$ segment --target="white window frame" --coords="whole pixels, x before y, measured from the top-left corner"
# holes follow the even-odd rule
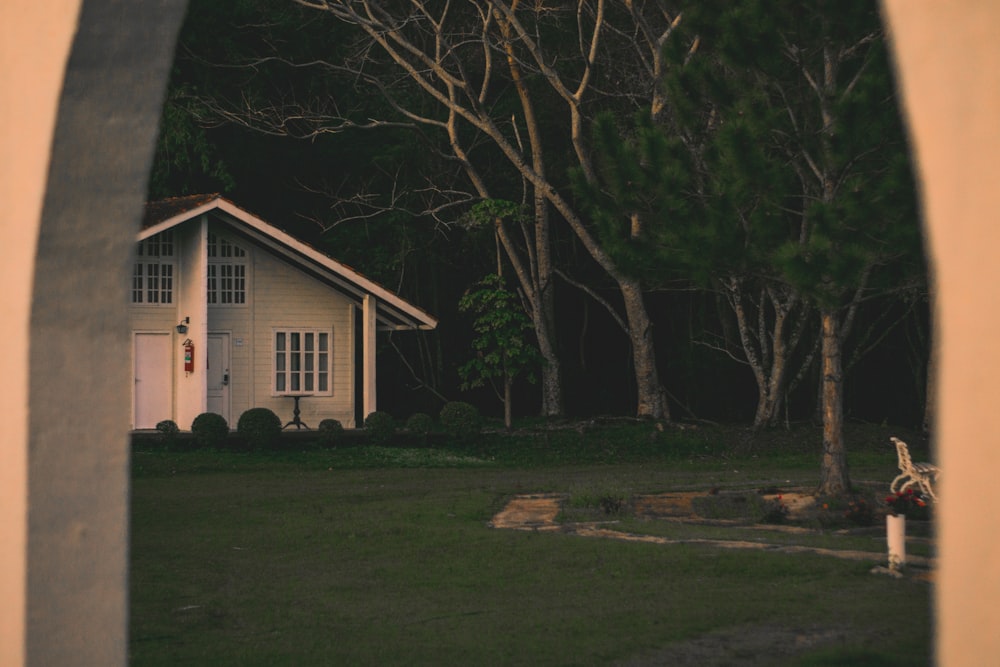
[[[331,329],[304,327],[277,327],[272,330],[271,343],[272,371],[271,375],[272,395],[281,396],[333,396],[333,378],[332,374],[333,360],[333,334]]]
[[[207,303],[211,306],[242,307],[247,305],[247,252],[243,247],[214,232],[209,232],[208,237],[207,252],[208,260],[206,293]]]
[[[174,244],[173,230],[167,229],[138,243],[132,279],[131,304],[157,307],[173,306],[173,296],[175,279]]]

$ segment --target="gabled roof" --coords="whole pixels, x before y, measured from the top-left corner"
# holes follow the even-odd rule
[[[141,230],[136,239],[140,241],[209,212],[241,235],[288,261],[310,275],[333,287],[360,306],[365,293],[374,296],[377,304],[376,319],[381,329],[434,329],[438,320],[393,292],[324,253],[241,208],[219,194],[200,194],[147,203]]]

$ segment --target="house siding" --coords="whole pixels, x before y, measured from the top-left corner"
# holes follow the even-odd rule
[[[255,407],[252,391],[253,387],[253,366],[251,358],[253,347],[254,296],[253,287],[256,282],[256,277],[253,259],[256,249],[246,242],[235,238],[218,221],[210,220],[208,232],[234,244],[246,252],[246,257],[231,260],[246,264],[246,303],[231,305],[207,305],[209,334],[229,333],[229,373],[230,427],[235,430],[241,414],[251,407]],[[207,294],[207,274],[206,282],[201,291],[203,300]],[[213,260],[206,258],[206,265]]]
[[[252,343],[251,312],[250,307],[238,307],[226,308],[208,306],[209,334],[229,333],[230,358],[229,362],[230,422],[231,428],[235,429],[238,418],[245,411],[254,406],[251,392],[253,379],[251,358]]]
[[[300,400],[301,420],[314,429],[322,419],[338,419],[346,428],[354,427],[354,405],[353,304],[328,286],[258,248],[254,250],[252,262],[255,279],[252,284],[253,318],[251,344],[253,352],[252,387],[250,394],[253,404],[246,407],[267,407],[277,413],[284,424],[292,419],[293,399],[275,394],[273,372],[273,338],[275,329],[319,329],[331,332],[331,360],[330,379],[332,396],[311,396]]]
[[[132,390],[130,414],[130,423],[135,429],[136,383],[136,334],[167,334],[171,336],[172,365],[176,366],[179,345],[183,338],[179,338],[174,328],[178,322],[176,296],[173,304],[165,305],[130,305],[128,312],[129,327],[131,332],[129,353],[132,372]],[[172,379],[170,394],[171,404],[165,415],[175,420],[175,408],[177,401],[177,384]],[[175,262],[175,273],[180,271],[180,262]],[[131,280],[131,272],[128,279]]]

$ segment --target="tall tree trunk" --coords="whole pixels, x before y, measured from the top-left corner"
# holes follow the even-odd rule
[[[845,494],[850,491],[850,486],[843,435],[843,399],[842,354],[838,319],[836,310],[821,310],[822,372],[823,452],[821,463],[819,494],[836,496]]]
[[[600,245],[580,218],[579,214],[551,184],[545,174],[540,130],[529,91],[521,74],[521,66],[514,52],[512,38],[527,50],[550,86],[564,99],[569,109],[572,142],[579,166],[590,183],[596,179],[585,141],[584,114],[581,107],[590,83],[600,35],[604,27],[604,0],[597,1],[595,18],[583,69],[574,86],[569,86],[551,66],[536,42],[513,18],[519,2],[515,0],[506,7],[501,3],[494,4],[494,11],[506,41],[505,48],[511,73],[521,99],[532,151],[530,168],[524,162],[523,156],[511,150],[511,146],[502,141],[496,141],[517,167],[523,178],[531,182],[536,192],[536,216],[539,209],[539,194],[560,213],[593,258],[617,283],[623,298],[637,384],[637,416],[664,419],[670,418],[665,392],[659,381],[651,324],[645,305],[640,282],[624,276],[609,255]],[[653,56],[658,59],[660,49],[658,44]],[[540,256],[538,266],[545,266]]]
[[[773,333],[770,359],[771,363],[769,378],[758,406],[758,413],[755,420],[755,428],[760,430],[765,424],[774,425],[778,417],[786,384],[786,374],[789,353],[786,341],[786,333],[785,326],[788,313],[783,304],[774,303],[775,317],[772,329]]]
[[[321,10],[366,32],[372,45],[398,65],[423,98],[418,110],[399,106],[406,95],[389,95],[391,104],[401,112],[407,122],[448,131],[454,156],[469,174],[480,197],[489,198],[484,180],[478,177],[461,143],[472,136],[478,144],[487,138],[532,189],[534,198],[540,197],[565,220],[590,255],[618,285],[623,294],[638,381],[639,416],[666,417],[664,391],[659,385],[650,325],[637,281],[621,277],[618,267],[592,233],[566,193],[555,187],[545,171],[541,129],[532,109],[536,101],[551,104],[551,92],[566,105],[569,133],[579,168],[593,181],[594,173],[586,143],[589,115],[582,109],[589,99],[598,61],[606,57],[599,47],[605,26],[606,0],[595,1],[593,20],[583,20],[583,4],[576,26],[581,50],[570,59],[548,51],[531,21],[521,22],[517,2],[458,3],[470,9],[469,20],[480,22],[481,34],[462,24],[456,43],[451,41],[450,17],[463,16],[452,10],[452,2],[442,5],[417,0],[399,5],[355,0],[330,0],[321,4],[299,0],[299,4]],[[493,116],[496,86],[508,84],[493,80],[494,25],[498,27],[508,68],[522,102],[523,120],[529,132],[530,151],[526,149],[517,130],[517,118],[509,122],[507,113]],[[636,26],[636,35],[651,48],[652,58],[658,58],[667,35],[677,24],[678,19],[665,16],[668,22],[655,30],[646,22]],[[476,58],[483,58],[482,72],[463,65],[462,46],[475,45]],[[522,284],[537,285],[543,290],[549,287],[547,280],[524,280],[535,257],[529,257],[518,271]],[[558,366],[554,346],[548,358],[552,363],[547,387],[554,393],[558,380]],[[433,100],[447,112],[447,119],[426,116],[425,100]],[[379,80],[376,74],[373,81],[386,93],[396,85],[391,79]],[[530,10],[546,16],[549,8],[531,2]],[[521,71],[527,68],[537,89],[527,86]],[[548,326],[539,334],[552,340],[555,333]],[[459,123],[468,124],[469,131],[459,132]],[[362,80],[372,80],[360,71]]]
[[[535,333],[539,343],[539,350],[544,360],[540,373],[541,381],[541,415],[545,417],[557,417],[562,415],[564,411],[563,402],[563,392],[562,371],[560,361],[552,343],[552,336],[547,332],[544,337],[538,335],[537,324]]]
[[[635,369],[637,392],[637,416],[641,418],[670,419],[669,405],[659,379],[652,333],[652,325],[645,307],[642,289],[638,282],[620,278],[619,284],[624,301]]]
[[[743,280],[731,277],[725,284],[727,300],[736,317],[737,327],[744,356],[754,375],[758,391],[758,398],[753,427],[755,431],[777,424],[788,383],[789,361],[792,354],[797,347],[808,317],[808,310],[801,304],[798,296],[793,293],[782,295],[778,290],[771,288],[762,288],[756,307],[756,315],[747,312]],[[768,320],[768,304],[773,312],[773,320]],[[789,317],[797,306],[799,310],[794,319]]]
[[[821,466],[819,494],[835,496],[848,494],[850,488],[845,447],[843,439],[843,380],[842,341],[850,327],[857,307],[857,299],[863,291],[866,278],[855,292],[855,299],[847,310],[843,329],[836,308],[826,306],[821,309],[821,405],[823,429],[823,451]],[[832,206],[837,196],[837,181],[833,170],[827,167],[837,163],[834,158],[833,141],[835,116],[832,102],[836,88],[838,61],[832,46],[828,44],[823,46],[824,62],[824,73],[822,89],[825,94],[819,102],[823,125],[820,144],[823,163],[827,168],[820,169],[818,174],[822,192],[821,201],[826,205]]]
[[[554,417],[563,415],[563,385],[562,370],[555,343],[555,305],[550,246],[551,246],[547,215],[539,216],[537,204],[533,227],[529,230],[522,226],[522,232],[525,237],[533,240],[534,250],[523,254],[511,238],[503,217],[496,217],[493,222],[498,241],[508,259],[521,287],[522,293],[528,303],[527,310],[532,323],[539,351],[544,361],[541,370],[541,416]],[[485,185],[474,179],[481,192],[486,193]],[[498,253],[498,271],[502,270]],[[469,168],[470,175],[476,173]]]
[[[509,374],[505,373],[504,378],[504,422],[506,430],[510,431],[512,428],[512,379]]]
[[[535,259],[544,256],[547,262],[541,265],[531,257],[524,261],[508,234],[504,221],[499,218],[494,221],[497,234],[529,304],[528,313],[531,319],[539,351],[544,361],[541,371],[541,416],[554,417],[563,415],[563,388],[562,371],[554,340],[555,303],[548,249],[549,239],[547,224],[544,229],[539,228],[537,217],[534,228],[536,236],[541,234],[545,238],[536,238],[536,252],[532,254]]]
[[[534,218],[534,252],[528,251],[533,298],[531,315],[544,365],[541,371],[541,415],[545,417],[562,416],[564,409],[561,365],[554,342],[556,338],[555,296],[551,244],[549,204],[536,185],[530,185],[533,196]],[[510,73],[520,100],[525,126],[528,134],[532,167],[535,173],[544,178],[546,171],[540,128],[535,112],[533,101],[526,86],[522,72],[513,48],[510,22],[500,12],[496,12],[498,22],[505,41],[504,48]],[[511,3],[511,11],[517,10],[518,0]]]
[[[784,376],[784,359],[776,359],[769,381],[762,385],[758,383],[758,401],[753,426],[753,431],[760,431],[767,426],[774,426],[779,418],[782,401],[782,393],[785,381]]]

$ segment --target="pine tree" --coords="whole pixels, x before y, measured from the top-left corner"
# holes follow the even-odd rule
[[[742,349],[756,375],[760,393],[756,426],[774,418],[792,375],[788,364],[797,348],[801,364],[811,361],[803,340],[818,315],[824,432],[820,491],[830,494],[846,493],[850,486],[843,435],[843,348],[860,304],[874,295],[890,292],[919,279],[921,248],[914,189],[877,6],[874,2],[801,3],[788,0],[745,0],[738,3],[699,1],[685,11],[683,27],[666,46],[671,55],[663,80],[667,103],[655,123],[637,122],[621,128],[606,120],[595,137],[602,167],[600,188],[579,188],[601,222],[602,239],[637,272],[681,272],[697,281],[714,283],[725,294],[740,325]],[[637,236],[623,221],[642,219]]]
[[[859,305],[874,294],[901,286],[919,263],[920,240],[913,185],[877,3],[871,2],[800,2],[752,0],[692,19],[693,29],[705,27],[701,43],[717,77],[702,79],[703,90],[714,92],[710,108],[722,128],[711,135],[709,158],[718,156],[717,198],[735,197],[736,210],[754,215],[749,240],[766,267],[768,280],[802,299],[819,314],[823,429],[820,493],[843,494],[850,488],[843,431],[843,347]],[[701,3],[701,12],[713,9]]]

